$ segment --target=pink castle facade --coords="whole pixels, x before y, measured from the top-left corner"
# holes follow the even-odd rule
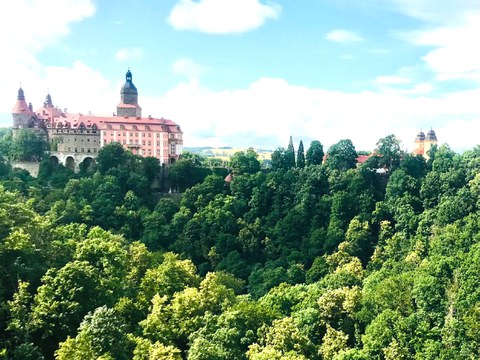
[[[142,117],[142,110],[138,103],[138,92],[132,81],[132,74],[129,69],[126,74],[126,81],[121,90],[121,100],[117,107],[116,116],[104,117],[100,116],[68,113],[67,111],[54,106],[49,93],[42,107],[34,112],[31,104],[27,104],[22,87],[18,92],[17,100],[12,111],[14,133],[23,129],[33,129],[39,131],[45,131],[51,146],[51,156],[68,167],[78,168],[80,162],[94,159],[101,147],[114,142],[118,142],[126,149],[139,156],[149,156],[158,158],[161,164],[172,164],[178,159],[182,152],[183,144],[183,134],[179,125],[172,121],[164,118]]]

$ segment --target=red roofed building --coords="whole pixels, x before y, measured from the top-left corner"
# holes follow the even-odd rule
[[[117,114],[109,117],[68,113],[66,109],[62,110],[54,106],[49,93],[42,107],[33,113],[31,104],[27,105],[24,94],[23,89],[19,89],[16,103],[12,111],[14,132],[24,128],[44,129],[47,133],[51,146],[51,156],[68,166],[74,168],[78,168],[80,162],[88,158],[93,159],[101,147],[114,142],[118,142],[126,149],[139,156],[150,156],[158,158],[161,164],[170,164],[176,161],[182,152],[183,142],[183,134],[179,125],[172,121],[164,118],[142,117],[142,110],[138,103],[138,91],[132,81],[132,74],[129,69],[126,74],[126,81],[121,90],[121,100],[117,107]]]

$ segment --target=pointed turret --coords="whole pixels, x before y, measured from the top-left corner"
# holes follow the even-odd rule
[[[34,114],[30,107],[28,105],[25,100],[25,95],[23,89],[20,87],[17,94],[17,99],[13,109],[12,108],[13,124],[13,128],[24,128],[28,127],[31,119]]]
[[[47,107],[53,107],[53,104],[52,99],[50,93],[47,93],[47,95],[45,99],[44,106]]]

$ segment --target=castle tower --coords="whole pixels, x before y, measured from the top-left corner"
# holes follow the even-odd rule
[[[414,149],[415,149],[413,153],[417,155],[424,155],[424,147],[425,135],[423,131],[420,131],[417,135],[414,142]]]
[[[429,158],[428,153],[432,147],[433,145],[437,145],[438,141],[435,133],[433,129],[431,128],[427,133],[424,143],[424,148],[425,158],[427,159]]]
[[[132,74],[129,69],[126,74],[126,83],[122,86],[120,94],[121,94],[121,101],[117,108],[117,116],[126,117],[141,117],[141,108],[138,104],[138,92],[135,86],[132,81]]]
[[[53,107],[53,104],[51,96],[48,92],[44,102],[44,106],[45,108],[49,107]]]
[[[13,123],[13,128],[16,129],[32,127],[33,123],[34,114],[32,110],[31,106],[27,105],[23,89],[20,87],[18,91],[17,100],[14,107],[12,111]]]

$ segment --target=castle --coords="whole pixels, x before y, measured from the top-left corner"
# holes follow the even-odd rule
[[[430,129],[426,134],[422,131],[419,132],[416,137],[414,143],[414,149],[412,153],[415,155],[422,155],[425,159],[429,160],[429,152],[433,145],[437,145],[438,142],[437,137],[433,129]]]
[[[14,134],[22,129],[31,129],[35,131],[45,131],[51,148],[50,155],[51,160],[61,163],[74,170],[78,170],[82,162],[91,163],[95,158],[100,148],[105,145],[114,142],[118,142],[126,149],[139,156],[150,156],[158,158],[161,164],[172,164],[177,160],[182,152],[183,142],[181,127],[174,122],[165,118],[142,117],[142,110],[138,103],[138,92],[132,80],[132,74],[129,69],[126,74],[126,80],[120,91],[121,99],[117,107],[116,116],[105,117],[70,113],[53,105],[51,94],[47,95],[42,107],[34,111],[31,103],[27,104],[22,87],[18,91],[17,100],[12,112]]]

